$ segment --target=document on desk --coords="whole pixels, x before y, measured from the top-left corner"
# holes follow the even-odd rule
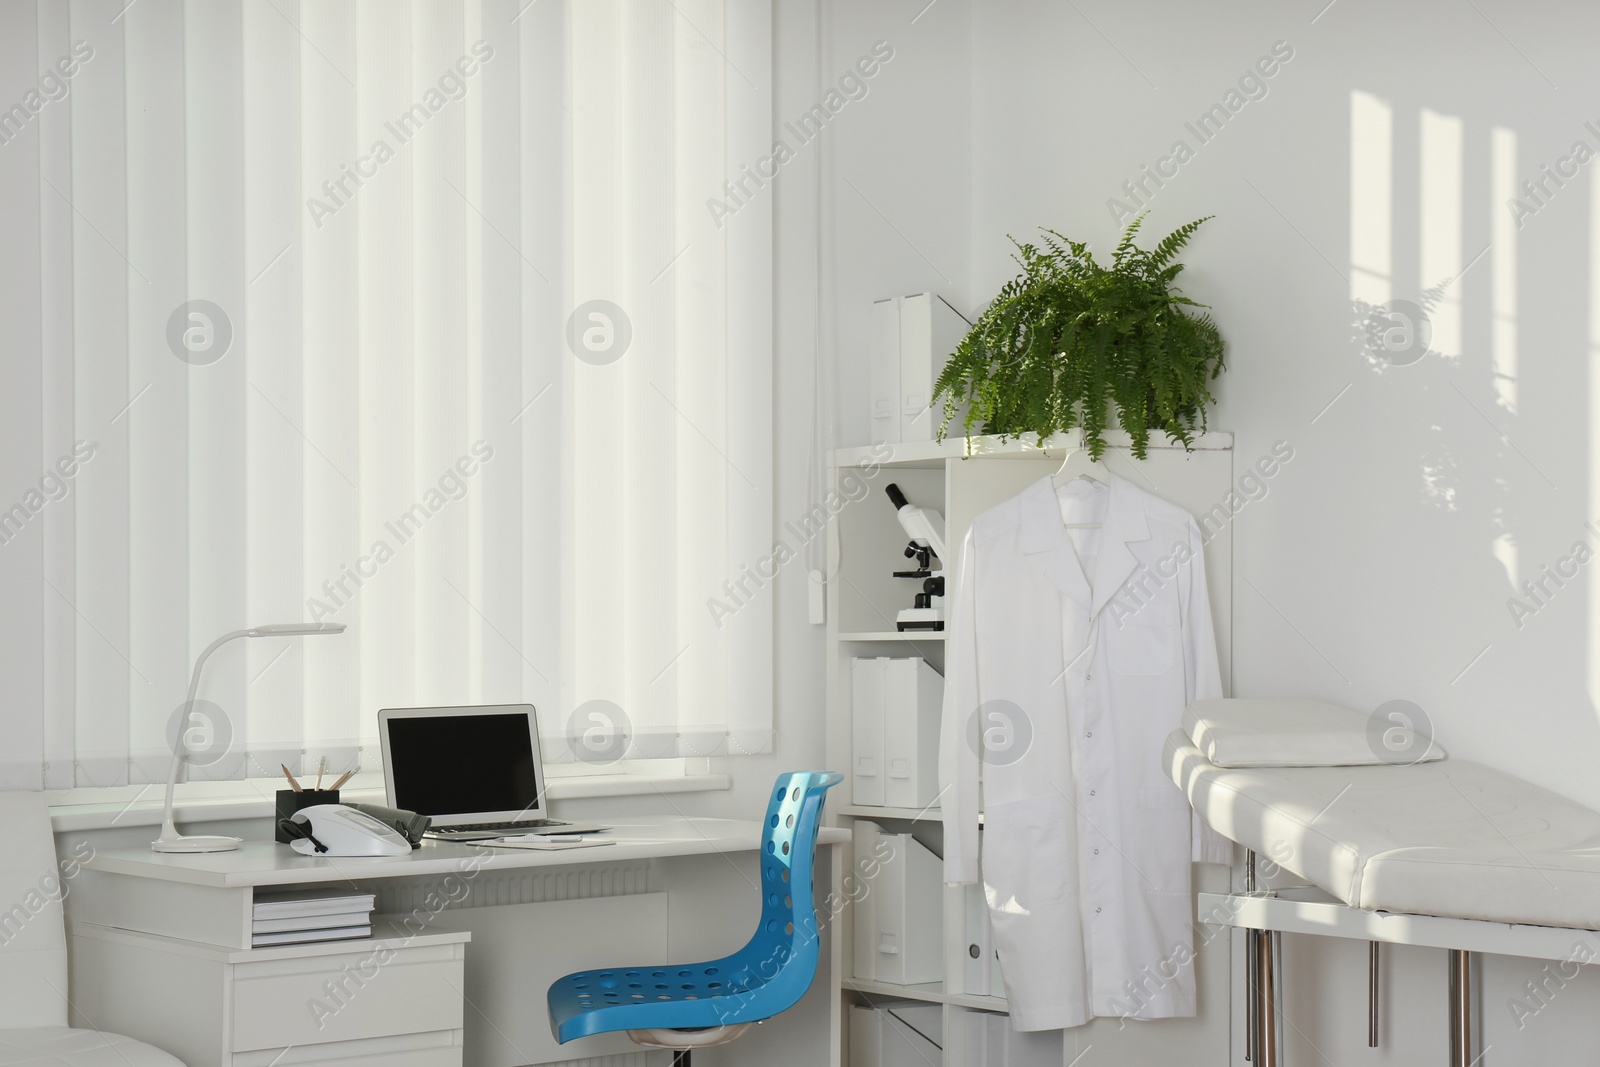
[[[579,841],[550,840],[538,835],[526,835],[522,836],[485,840],[473,843],[500,848],[513,848],[550,851],[604,846],[616,844],[615,839],[587,839]]]

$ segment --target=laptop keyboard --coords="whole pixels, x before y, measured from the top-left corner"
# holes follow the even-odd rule
[[[565,821],[550,819],[536,819],[510,822],[495,822],[472,824],[462,824],[435,828],[434,832],[442,834],[469,833],[496,831],[523,832],[546,828],[572,825]]]

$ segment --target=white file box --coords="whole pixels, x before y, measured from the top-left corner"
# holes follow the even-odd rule
[[[943,976],[942,909],[942,861],[911,835],[889,833],[869,822],[858,821],[854,826],[855,878],[861,881],[854,898],[853,962],[855,977],[902,985],[940,982]]]
[[[902,441],[901,413],[902,409],[900,343],[901,316],[898,297],[875,302],[871,308],[869,328],[870,341],[869,366],[871,401],[871,433],[874,442],[898,443]]]
[[[962,1021],[964,1025],[964,1063],[969,1067],[1060,1067],[1065,1058],[1064,1036],[1061,1030],[1026,1032],[1013,1031],[1008,1015],[979,1011],[967,1011]]]
[[[970,324],[943,299],[931,292],[904,296],[900,302],[900,438],[902,442],[931,441],[942,419],[942,402],[938,411],[933,408],[932,398],[934,386],[948,359],[970,328]]]
[[[944,687],[943,678],[923,658],[890,659],[885,694],[884,730],[885,734],[885,805],[920,809],[934,803],[938,797],[938,765],[939,733]]]
[[[897,1003],[876,1007],[855,1006],[850,1010],[849,1041],[851,1067],[927,1067],[942,1064],[942,1011],[938,1004]]]
[[[888,674],[888,659],[855,658],[852,663],[852,776],[851,783],[853,804],[866,806],[881,806],[885,805],[885,691]]]
[[[938,796],[938,757],[940,714],[943,697],[943,678],[922,658],[856,658],[852,663],[852,800],[857,805],[923,809],[934,803]]]

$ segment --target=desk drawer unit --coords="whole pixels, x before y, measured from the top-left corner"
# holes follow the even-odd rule
[[[463,1026],[463,958],[455,944],[394,949],[368,945],[361,952],[343,956],[302,958],[238,964],[232,970],[232,1052],[349,1041],[390,1035],[458,1030]]]
[[[95,1024],[145,1040],[174,1054],[190,1067],[293,1067],[300,1064],[333,1067],[461,1067],[466,933],[436,933],[242,950],[81,923],[75,927],[74,997]]]

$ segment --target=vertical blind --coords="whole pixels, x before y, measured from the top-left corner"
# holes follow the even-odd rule
[[[727,612],[723,584],[771,549],[771,199],[713,211],[727,177],[767,152],[770,136],[771,8],[748,0],[422,0],[409,4],[323,0],[42,0],[0,6],[0,309],[7,341],[0,373],[0,789],[99,786],[164,780],[194,656],[218,635],[245,626],[307,620],[348,623],[344,635],[232,641],[209,660],[193,729],[191,778],[261,777],[288,766],[350,768],[369,751],[381,707],[526,702],[538,707],[547,762],[762,752],[771,744],[771,609],[760,595]]]

